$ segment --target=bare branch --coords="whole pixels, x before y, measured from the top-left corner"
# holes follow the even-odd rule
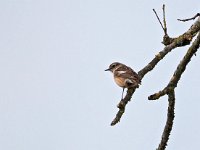
[[[154,8],[153,11],[155,14],[162,28],[165,34],[165,29],[163,25],[160,20],[159,16],[158,16],[156,11],[155,10]]]
[[[168,94],[168,109],[167,118],[166,125],[165,125],[161,140],[161,141],[157,149],[158,150],[164,150],[166,148],[168,140],[169,140],[169,136],[171,132],[173,124],[174,117],[175,117],[174,113],[175,105],[175,94],[174,90],[171,90]]]
[[[188,21],[193,20],[200,16],[200,13],[197,13],[194,17],[186,19],[178,19],[176,20],[184,22]]]
[[[166,20],[165,11],[165,5],[163,3],[163,17],[164,31],[165,35],[168,35],[167,32]]]
[[[171,43],[171,44],[167,46],[161,51],[156,55],[155,54],[155,58],[153,58],[151,62],[146,66],[138,72],[138,76],[139,75],[141,79],[156,66],[159,61],[163,59],[166,54],[167,54],[173,49],[177,47],[177,44],[175,42]]]
[[[172,128],[173,124],[174,116],[175,98],[175,91],[174,91],[177,86],[179,79],[180,81],[181,76],[185,70],[192,57],[197,51],[200,46],[200,31],[197,37],[190,47],[180,63],[179,64],[170,81],[166,87],[163,90],[148,97],[149,100],[152,100],[159,99],[161,96],[168,95],[168,103],[169,101],[168,107],[168,111],[167,120],[162,136],[161,141],[157,149],[158,150],[163,150],[166,148]]]
[[[175,48],[177,47],[184,46],[190,44],[190,42],[200,29],[200,20],[197,20],[188,30],[188,31],[178,37],[173,39],[165,48],[156,55],[155,54],[155,58],[152,59],[150,63],[138,72],[138,74],[141,80],[142,80],[145,75],[153,69],[155,68],[155,67],[158,63],[161,60],[170,52]],[[134,92],[135,92],[136,88],[132,89],[128,89],[127,92],[127,93],[124,99],[122,99],[118,105],[119,110],[116,115],[111,124],[112,126],[119,122],[121,118],[125,111],[125,108],[127,104],[131,99]],[[168,92],[164,90],[164,91],[159,92],[156,94],[150,97],[149,99],[157,99],[167,93]],[[163,93],[164,92],[166,93]],[[159,93],[161,94],[158,94]]]
[[[164,89],[154,94],[149,96],[148,99],[151,100],[156,100],[163,96],[167,94],[168,90],[169,89],[165,88]]]
[[[159,99],[162,96],[166,94],[168,94],[169,90],[176,88],[179,80],[180,80],[181,76],[185,70],[187,65],[190,61],[192,57],[197,51],[200,45],[200,31],[197,37],[190,47],[185,55],[177,67],[177,68],[174,73],[170,81],[166,87],[162,90],[154,94],[149,96],[148,99],[151,100]]]
[[[155,14],[164,32],[164,35],[168,37],[168,34],[167,34],[166,17],[165,17],[165,5],[163,4],[163,7],[162,10],[163,10],[163,24],[162,23],[156,11],[155,10],[154,8],[153,11]],[[164,24],[164,25],[163,24]]]
[[[125,111],[126,104],[131,100],[132,96],[136,89],[137,88],[131,88],[127,90],[127,93],[125,97],[123,97],[125,98],[121,100],[117,106],[119,109],[119,110],[116,115],[116,116],[111,123],[111,126],[113,126],[117,123],[121,121],[120,120],[122,116]]]

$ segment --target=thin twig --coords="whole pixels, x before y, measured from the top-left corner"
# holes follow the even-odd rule
[[[168,35],[167,32],[166,20],[165,11],[165,5],[163,3],[163,20],[164,28],[163,28],[165,35]]]
[[[163,25],[160,20],[159,16],[158,16],[156,11],[155,10],[154,8],[153,11],[155,14],[162,28],[165,34],[165,30]]]
[[[200,16],[200,13],[197,13],[194,17],[186,19],[178,19],[176,20],[184,22],[188,21],[193,20]]]

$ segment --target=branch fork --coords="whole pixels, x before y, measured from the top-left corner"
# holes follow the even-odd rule
[[[174,49],[178,47],[183,47],[181,46],[189,45],[195,36],[198,34],[197,38],[195,40],[189,48],[187,52],[177,67],[172,77],[167,86],[158,92],[153,94],[148,97],[149,100],[154,100],[158,99],[163,96],[166,95],[168,96],[168,111],[166,124],[164,129],[160,143],[157,149],[158,150],[163,150],[166,148],[170,133],[172,129],[174,117],[175,97],[175,89],[182,75],[191,59],[193,55],[195,55],[200,45],[200,13],[197,13],[194,17],[187,19],[178,19],[179,21],[183,21],[183,22],[196,19],[198,16],[198,18],[192,26],[186,32],[179,36],[175,38],[171,38],[167,33],[166,19],[165,14],[165,5],[163,5],[163,22],[162,24],[154,8],[153,10],[164,32],[163,40],[162,42],[165,46],[163,50],[162,50],[142,69],[138,72],[138,74],[141,80],[142,80],[145,75],[155,68],[155,67],[159,62],[161,60],[170,52]],[[119,109],[115,117],[111,123],[112,127],[113,126],[119,122],[121,118],[125,111],[125,108],[128,102],[131,100],[132,96],[138,87],[134,87],[136,88],[131,88],[127,90],[126,96],[122,99],[121,100],[117,106]]]

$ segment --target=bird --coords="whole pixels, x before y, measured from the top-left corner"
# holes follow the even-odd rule
[[[104,71],[109,71],[113,73],[114,80],[115,82],[118,86],[123,88],[122,93],[122,98],[123,100],[123,96],[124,90],[125,88],[129,89],[130,88],[135,88],[139,87],[139,84],[141,84],[141,80],[137,73],[130,67],[124,64],[117,62],[112,62],[114,63],[110,64],[109,68]]]

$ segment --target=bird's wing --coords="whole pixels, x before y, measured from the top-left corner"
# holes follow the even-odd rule
[[[114,71],[116,72],[115,75],[115,76],[120,77],[125,79],[129,79],[134,81],[132,82],[137,82],[135,83],[140,84],[141,81],[138,75],[134,70],[129,67],[125,66],[122,66],[118,68]]]

